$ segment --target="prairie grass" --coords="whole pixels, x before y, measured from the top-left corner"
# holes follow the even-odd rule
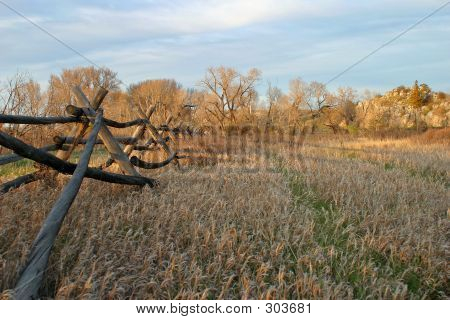
[[[36,171],[33,161],[26,159],[21,159],[21,160],[8,164],[4,165],[0,165],[0,182],[11,180],[16,177],[30,173]],[[93,152],[92,157],[90,163],[91,166],[97,166],[103,163],[108,159],[108,155],[106,150],[102,146],[98,146]],[[79,159],[81,152],[80,150],[74,150],[69,160],[70,161],[76,163]],[[55,151],[50,153],[55,154]]]
[[[181,170],[174,167],[140,173],[158,178],[162,185],[154,189],[119,186],[86,180],[65,221],[52,253],[41,294],[43,298],[57,299],[449,299],[447,260],[450,198],[448,180],[450,161],[449,145],[444,142],[424,143],[413,138],[385,141],[344,136],[265,140],[261,137],[201,138],[179,144],[178,148],[193,157],[181,161]],[[24,263],[31,243],[67,178],[59,176],[57,181],[40,181],[0,197],[0,292],[13,287],[20,269]]]
[[[0,182],[4,180],[9,180],[18,176],[24,175],[32,172],[35,171],[32,161],[27,159],[22,159],[16,162],[0,166]]]

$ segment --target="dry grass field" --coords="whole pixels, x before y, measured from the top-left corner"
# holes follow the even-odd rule
[[[450,138],[448,129],[434,137],[414,137],[399,139],[359,138],[348,136],[312,136],[288,140],[274,138],[266,140],[256,136],[222,138],[218,139],[200,138],[181,143],[180,149],[191,154],[193,158],[182,160],[181,170],[175,167],[143,173],[159,179],[161,185],[154,189],[112,185],[86,180],[63,225],[52,254],[41,292],[42,296],[51,299],[449,299],[448,267],[450,196]],[[20,188],[0,198],[0,290],[6,298],[9,288],[13,287],[31,244],[49,210],[68,178],[60,175],[57,181],[41,181]],[[5,182],[15,174],[14,167],[1,173]],[[17,174],[31,169],[24,164]]]

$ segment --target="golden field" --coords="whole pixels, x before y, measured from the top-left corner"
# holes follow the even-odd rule
[[[248,136],[219,138],[202,137],[180,142],[180,154],[190,154],[193,158],[181,160],[181,169],[175,166],[157,171],[141,171],[146,175],[158,178],[161,184],[155,189],[113,185],[86,180],[64,223],[52,253],[40,296],[51,299],[449,299],[448,260],[450,197],[450,159],[449,130],[442,134],[395,139],[353,137],[349,135],[317,135],[298,138]],[[13,287],[35,236],[68,177],[59,175],[57,181],[39,181],[4,195],[0,198],[0,290],[5,298]],[[4,181],[34,168],[25,166],[20,168],[10,167],[1,172]]]

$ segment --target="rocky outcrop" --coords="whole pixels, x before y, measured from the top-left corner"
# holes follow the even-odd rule
[[[406,88],[398,89],[398,88],[389,92],[382,96],[378,96],[371,99],[360,102],[357,106],[357,120],[360,127],[369,129],[390,128],[414,128],[416,125],[416,118],[418,118],[420,126],[432,128],[440,128],[450,126],[450,99],[447,94],[444,98],[433,93],[429,94],[424,104],[420,109],[416,110],[409,105],[408,100],[410,90]]]

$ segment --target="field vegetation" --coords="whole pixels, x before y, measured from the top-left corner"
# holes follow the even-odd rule
[[[294,78],[284,91],[269,83],[266,93],[255,91],[262,78],[261,70],[251,69],[245,73],[226,67],[209,68],[195,89],[184,88],[174,79],[149,79],[124,87],[113,70],[79,67],[51,76],[45,90],[27,74],[0,81],[0,115],[63,116],[66,105],[77,103],[71,88],[78,84],[91,100],[100,85],[110,91],[102,105],[106,117],[118,121],[134,120],[133,108],[139,106],[144,110],[155,107],[151,122],[160,128],[169,123],[181,132],[173,149],[181,155],[180,166],[172,165],[156,170],[139,170],[142,175],[158,179],[160,184],[155,188],[113,185],[86,179],[62,226],[51,255],[39,296],[48,299],[449,299],[448,265],[450,198],[450,94],[434,91],[427,85],[414,82],[411,87],[401,86],[382,95],[371,92],[357,93],[353,88],[341,87],[332,92],[322,83]],[[44,179],[28,184],[0,196],[0,292],[3,298],[10,297],[33,242],[46,216],[69,178],[63,175],[49,175]],[[68,124],[42,126],[1,124],[2,131],[37,147],[54,143],[54,135],[68,135]],[[0,184],[42,168],[29,160],[24,159],[0,167]],[[96,145],[90,166],[98,166],[106,162],[108,154],[102,145]],[[142,160],[161,161],[167,156],[161,151],[140,153]],[[115,136],[131,136],[133,129],[111,129]],[[77,162],[81,151],[78,147],[68,161]],[[11,152],[0,146],[0,157]]]
[[[181,169],[174,166],[158,170],[141,170],[142,174],[157,178],[161,184],[155,189],[113,185],[86,180],[65,221],[54,246],[40,296],[50,299],[350,299],[449,299],[448,266],[447,268],[450,203],[450,130],[442,129],[400,138],[343,134],[286,135],[245,133],[239,134],[202,135],[180,140],[178,148],[191,157],[181,160]],[[44,219],[68,178],[60,175],[56,180],[42,180],[3,195],[0,199],[0,291],[6,299],[26,259],[29,248]],[[1,171],[1,179],[5,181],[33,169],[30,162],[24,160]]]

